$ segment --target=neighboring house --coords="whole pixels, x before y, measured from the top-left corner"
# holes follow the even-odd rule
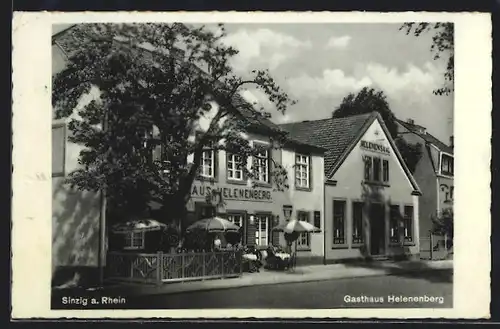
[[[419,188],[404,162],[380,115],[375,112],[370,114],[358,115],[342,118],[334,118],[285,124],[280,126],[289,132],[292,137],[305,143],[313,143],[327,149],[324,158],[325,188],[324,197],[324,206],[325,216],[323,229],[325,262],[333,262],[347,259],[367,257],[375,258],[398,257],[417,258],[419,253],[419,197],[421,193]]]
[[[84,285],[88,282],[98,282],[100,261],[99,257],[104,235],[100,225],[101,215],[101,199],[99,193],[85,192],[70,189],[64,182],[68,174],[79,167],[78,158],[82,147],[68,141],[68,136],[72,133],[67,128],[68,119],[55,120],[55,113],[53,113],[52,130],[52,193],[53,197],[52,206],[52,269],[53,285],[58,285],[71,280]],[[57,42],[58,38],[62,36],[64,32],[52,36],[52,76],[63,70],[67,62],[66,52]],[[77,108],[92,99],[92,93],[83,98]]]
[[[437,215],[444,209],[453,207],[453,199],[454,185],[453,181],[454,171],[453,137],[450,137],[450,145],[447,145],[429,133],[425,127],[418,125],[411,119],[405,121],[397,120],[398,126],[398,136],[404,139],[409,143],[414,144],[420,143],[422,147],[421,157],[415,168],[413,175],[420,187],[423,194],[420,200],[420,233],[422,238],[428,238],[432,227],[432,222],[431,217]]]
[[[185,227],[197,220],[213,214],[211,208],[206,202],[206,195],[213,189],[221,190],[225,205],[218,209],[218,214],[227,218],[242,227],[243,243],[263,248],[271,244],[285,244],[283,235],[271,229],[284,220],[284,209],[294,204],[297,216],[323,228],[323,154],[325,150],[313,144],[289,139],[282,149],[272,148],[271,138],[280,128],[267,119],[253,115],[254,108],[239,96],[234,96],[233,105],[242,116],[253,123],[247,134],[241,136],[262,147],[262,153],[247,162],[258,170],[257,181],[251,182],[238,168],[239,156],[220,151],[206,150],[203,155],[199,175],[192,188],[191,194],[192,198],[188,205],[188,217]],[[53,236],[52,261],[53,265],[53,284],[57,285],[72,279],[81,282],[96,282],[100,267],[105,266],[105,255],[107,248],[107,240],[104,205],[99,194],[72,190],[63,183],[69,173],[78,168],[78,157],[82,147],[69,142],[67,137],[72,132],[67,128],[68,119],[53,120],[52,138]],[[52,36],[52,76],[65,69],[70,51],[64,35],[70,30],[63,30]],[[323,242],[322,233],[304,234],[299,240],[300,257],[323,259]],[[272,161],[282,165],[287,169],[290,188],[284,191],[276,191],[272,184],[271,171]],[[144,251],[146,235],[132,232],[120,242],[123,249]],[[196,132],[207,130],[210,118],[217,113],[218,105],[212,101],[211,109],[197,124],[190,138],[195,138]],[[74,111],[74,116],[84,104],[98,97],[99,91],[94,87],[88,94],[84,95]],[[146,57],[151,50],[143,49]],[[193,160],[189,156],[188,163]]]

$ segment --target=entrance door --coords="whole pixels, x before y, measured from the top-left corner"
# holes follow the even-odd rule
[[[370,214],[369,214],[371,230],[370,241],[371,251],[371,255],[375,256],[378,255],[384,255],[385,251],[385,209],[383,204],[372,203],[370,207]]]

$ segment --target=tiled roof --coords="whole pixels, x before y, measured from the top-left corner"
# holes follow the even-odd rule
[[[325,174],[328,174],[333,167],[338,162],[345,151],[359,135],[361,130],[365,124],[374,114],[369,113],[358,115],[340,118],[331,118],[319,120],[290,123],[280,125],[281,128],[289,132],[290,137],[307,144],[315,145],[326,149],[325,155],[324,166]]]
[[[419,136],[427,142],[434,145],[442,151],[448,153],[453,154],[453,148],[441,141],[431,134],[427,132],[423,133],[422,133],[415,129],[419,127],[425,128],[424,127],[406,122],[402,120],[398,119],[396,121],[404,127],[415,134]]]

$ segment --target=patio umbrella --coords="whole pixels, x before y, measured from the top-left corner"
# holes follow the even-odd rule
[[[312,233],[321,232],[321,230],[308,222],[295,219],[289,221],[288,222],[282,223],[272,229],[272,230],[279,231],[290,234],[295,233]],[[297,234],[297,239],[295,239],[295,252],[297,249],[297,244],[298,236]]]
[[[112,228],[112,233],[120,233],[141,232],[156,231],[161,230],[167,227],[167,225],[156,220],[152,219],[143,219],[139,220],[131,220],[126,222],[115,224]]]
[[[186,230],[187,232],[194,231],[204,231],[209,233],[216,232],[239,232],[240,228],[239,226],[226,219],[220,217],[214,216],[216,217],[206,218],[198,221],[189,226]]]
[[[321,231],[320,229],[309,223],[308,222],[295,219],[294,219],[287,222],[281,224],[273,228],[273,230],[280,231],[282,231],[286,233],[291,233],[295,232],[300,233],[316,233]]]

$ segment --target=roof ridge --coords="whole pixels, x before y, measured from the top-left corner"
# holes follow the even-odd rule
[[[356,117],[369,116],[379,113],[375,111],[371,111],[373,112],[369,112],[360,114],[356,114],[347,116],[339,117],[330,117],[321,119],[307,120],[297,121],[282,123],[277,125],[282,126],[290,124],[295,124],[312,122],[329,121],[333,121],[341,119]]]

